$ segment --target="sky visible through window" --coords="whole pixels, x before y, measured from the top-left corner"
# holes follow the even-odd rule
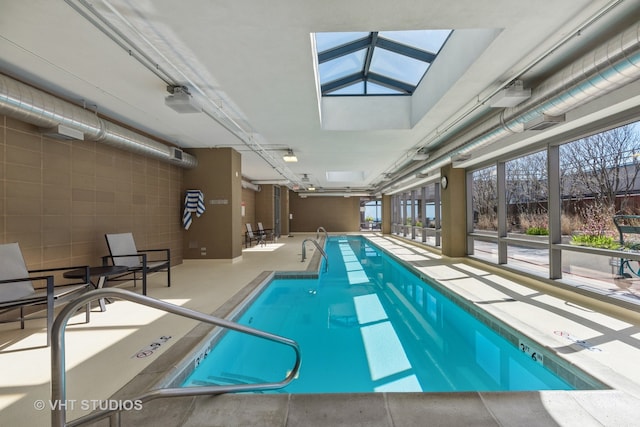
[[[323,96],[328,95],[411,95],[437,56],[451,33],[451,30],[417,30],[407,31],[315,33],[316,46],[318,59],[318,73]]]

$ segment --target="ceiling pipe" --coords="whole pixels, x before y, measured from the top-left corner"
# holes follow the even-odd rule
[[[474,136],[463,140],[454,148],[445,148],[432,153],[433,162],[424,162],[397,176],[395,180],[385,183],[382,191],[417,172],[426,173],[433,171],[452,162],[453,157],[461,155],[469,155],[474,151],[515,133],[523,132],[523,124],[542,115],[559,116],[615,90],[640,78],[640,23],[636,23],[594,50],[570,64],[532,90],[532,98],[519,106],[505,109],[500,113],[481,123],[474,130]]]
[[[47,129],[63,126],[82,133],[84,139],[99,142],[117,148],[175,164],[187,168],[193,168],[197,166],[197,158],[187,153],[181,152],[181,159],[176,157],[174,148],[151,139],[142,135],[98,117],[97,114],[22,83],[5,75],[0,74],[0,113],[19,120]]]
[[[224,108],[216,102],[212,98],[222,101],[226,97],[218,93],[213,97],[183,72],[165,56],[160,54],[157,48],[148,40],[127,20],[110,6],[105,3],[118,17],[124,25],[132,31],[138,39],[137,43],[128,36],[96,8],[92,1],[85,0],[66,0],[64,1],[130,55],[169,86],[183,86],[184,83],[203,98],[202,111],[205,115],[219,124],[242,142],[248,148],[262,159],[287,181],[286,186],[293,189],[294,185],[305,189],[303,184],[299,182],[297,176],[278,159],[274,158],[257,140],[261,136],[252,130],[246,130],[226,111],[236,111],[232,105],[226,104]],[[155,57],[147,52],[137,44],[141,42],[152,48],[155,52]],[[180,79],[176,79],[176,73],[179,74]],[[242,115],[236,112],[238,116]]]
[[[243,179],[241,182],[242,189],[243,188],[252,190],[256,192],[260,192],[261,190],[261,186],[247,181]]]

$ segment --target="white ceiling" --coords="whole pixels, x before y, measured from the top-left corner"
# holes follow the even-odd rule
[[[0,72],[83,105],[112,119],[184,148],[233,147],[242,154],[242,173],[247,181],[280,181],[284,177],[308,175],[312,184],[327,191],[370,190],[380,183],[382,174],[395,172],[428,138],[439,134],[466,111],[474,109],[468,120],[475,121],[492,111],[478,103],[517,77],[530,87],[576,57],[638,19],[640,7],[639,1],[475,0],[385,1],[359,0],[343,1],[259,0],[230,1],[112,0],[0,0]],[[442,70],[456,76],[452,84],[422,91],[429,102],[409,106],[412,117],[407,128],[387,129],[381,124],[374,130],[325,130],[321,124],[310,33],[325,31],[373,31],[441,28],[459,30],[494,30],[490,41],[482,52],[469,43],[453,54],[453,61]],[[209,114],[178,114],[164,104],[167,84],[71,6],[87,11],[84,3],[89,4],[130,39],[155,65],[189,88]],[[218,108],[245,132],[238,138],[212,118]],[[364,178],[353,181],[331,182],[325,178],[328,171],[363,172]],[[611,4],[616,4],[603,17],[574,36],[574,31]],[[300,161],[285,165],[280,158],[287,147],[293,149]],[[393,115],[384,108],[398,108],[393,102],[375,109],[377,116]],[[345,117],[358,113],[357,103],[345,106]],[[467,69],[453,74],[453,63],[466,63]],[[260,156],[248,149],[247,141],[264,154]]]

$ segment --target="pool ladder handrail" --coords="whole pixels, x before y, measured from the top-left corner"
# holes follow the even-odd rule
[[[321,226],[317,228],[316,235],[316,240],[319,240],[319,235],[320,231],[323,231],[325,235],[325,241],[329,237],[327,232],[326,229],[322,226]]]
[[[136,397],[127,400],[144,402],[163,397],[176,397],[210,395],[215,395],[234,392],[243,392],[278,389],[286,386],[297,376],[301,363],[301,355],[298,343],[291,339],[252,328],[224,319],[205,314],[160,300],[121,289],[111,288],[92,290],[69,302],[58,315],[52,327],[51,358],[51,402],[66,402],[66,392],[65,343],[64,339],[67,322],[76,313],[77,309],[92,301],[108,297],[121,299],[161,310],[170,313],[193,319],[290,346],[294,349],[296,357],[295,364],[284,379],[279,382],[237,385],[166,388],[150,390]],[[51,427],[76,426],[110,417],[110,424],[120,425],[120,409],[108,409],[96,411],[66,423],[66,405],[57,404],[51,411]]]
[[[302,245],[302,257],[301,262],[304,262],[306,258],[306,248],[305,244],[307,241],[311,241],[316,247],[324,258],[325,260],[325,271],[328,271],[328,257],[326,253],[319,243],[318,242],[318,241],[312,238],[307,238],[303,240]]]

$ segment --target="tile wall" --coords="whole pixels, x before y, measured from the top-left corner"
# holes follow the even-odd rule
[[[138,249],[170,247],[173,265],[182,263],[182,232],[181,223],[183,196],[183,168],[174,165],[91,141],[62,141],[42,136],[37,127],[11,118],[0,116],[0,243],[19,242],[29,269],[76,265],[99,265],[101,256],[108,252],[103,234],[110,232],[133,232]]]

